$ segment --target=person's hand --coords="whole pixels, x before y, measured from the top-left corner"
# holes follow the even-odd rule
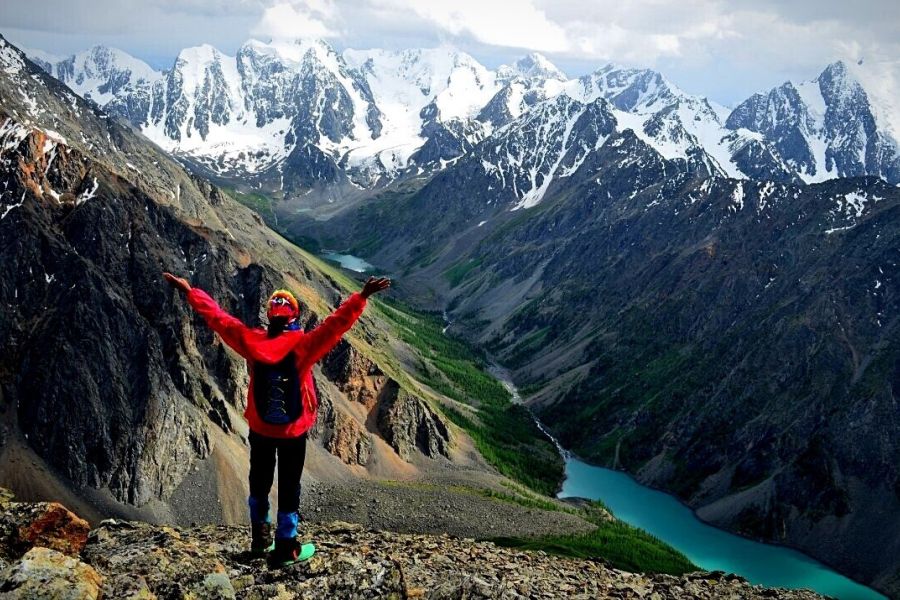
[[[185,293],[189,292],[191,290],[191,286],[187,280],[183,278],[178,277],[168,272],[164,272],[163,277],[176,289]]]
[[[360,294],[365,298],[367,298],[373,294],[380,292],[390,287],[391,280],[385,277],[376,278],[373,276],[368,278]]]

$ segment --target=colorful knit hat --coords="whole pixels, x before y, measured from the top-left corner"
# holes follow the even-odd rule
[[[269,297],[267,305],[267,312],[271,312],[272,307],[272,303],[275,298],[285,298],[293,309],[294,314],[299,314],[300,310],[299,303],[295,297],[290,291],[283,289],[278,289]]]

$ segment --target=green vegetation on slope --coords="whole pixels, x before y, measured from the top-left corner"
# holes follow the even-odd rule
[[[457,263],[443,272],[443,275],[450,284],[452,288],[456,287],[475,269],[481,265],[482,258],[465,260]]]
[[[436,391],[466,406],[458,408],[444,404],[441,409],[446,416],[470,435],[483,457],[503,474],[543,494],[553,495],[562,479],[564,466],[553,445],[539,430],[525,407],[513,403],[509,392],[488,372],[483,358],[477,355],[461,342],[442,333],[443,324],[437,316],[414,311],[398,303],[389,301],[385,303],[384,314],[394,326],[400,339],[418,350],[422,358],[419,375],[422,380]]]
[[[609,519],[602,511],[587,509],[582,516],[595,524],[597,529],[585,534],[552,535],[535,538],[499,538],[491,541],[503,546],[527,550],[540,550],[556,555],[580,558],[601,558],[609,562],[613,567],[634,572],[663,573],[678,575],[698,570],[697,566],[692,563],[679,551],[644,531],[620,521]],[[598,508],[603,505],[595,504]]]
[[[277,219],[274,211],[272,198],[256,192],[240,192],[233,188],[222,188],[229,196],[239,203],[249,208],[260,215],[265,223],[271,228],[276,229]]]

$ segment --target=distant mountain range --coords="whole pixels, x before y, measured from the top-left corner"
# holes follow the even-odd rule
[[[797,84],[789,82],[767,93],[755,95],[730,110],[703,97],[685,93],[656,71],[607,66],[581,78],[569,79],[543,56],[534,53],[492,72],[463,52],[447,47],[398,51],[347,50],[340,54],[323,41],[269,44],[250,40],[231,57],[207,45],[182,50],[170,69],[159,72],[122,51],[99,46],[63,59],[35,51],[30,55],[39,65],[82,96],[132,123],[159,146],[221,178],[247,182],[291,198],[334,184],[366,189],[379,187],[408,175],[437,171],[465,155],[486,138],[500,139],[544,116],[550,129],[566,128],[550,105],[589,105],[601,99],[607,104],[615,130],[631,129],[665,159],[684,161],[699,171],[729,177],[810,183],[837,177],[876,175],[892,183],[900,182],[897,125],[900,120],[865,65],[832,63],[814,80]],[[539,201],[541,181],[562,173],[544,171],[515,191],[524,206]]]

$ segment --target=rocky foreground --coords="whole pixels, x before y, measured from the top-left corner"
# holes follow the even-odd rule
[[[263,559],[254,559],[246,553],[249,533],[246,528],[209,526],[183,529],[107,519],[96,529],[57,503],[19,503],[0,495],[0,599],[93,599],[97,598],[166,599],[294,599],[428,598],[432,599],[529,598],[643,598],[654,599],[689,598],[820,598],[812,592],[769,589],[751,585],[737,576],[700,572],[683,576],[633,574],[609,568],[602,561],[565,559],[545,554],[504,549],[493,544],[443,535],[417,535],[372,531],[351,523],[306,524],[302,537],[314,540],[320,550],[309,562],[281,570],[270,570]]]

